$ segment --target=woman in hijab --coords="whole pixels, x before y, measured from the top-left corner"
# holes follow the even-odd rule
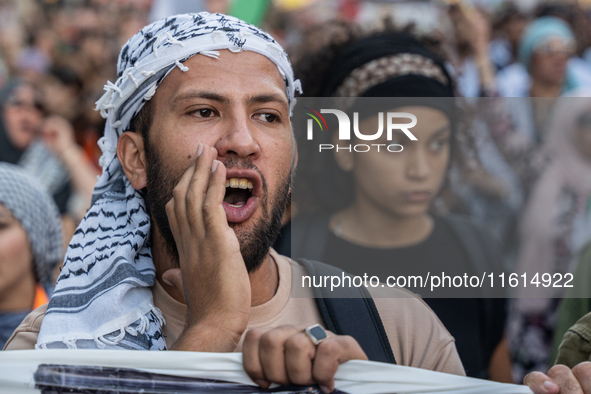
[[[19,165],[28,173],[38,179],[55,199],[61,213],[67,212],[67,203],[71,193],[67,171],[57,158],[41,140],[44,118],[41,93],[35,86],[30,83],[20,80],[11,80],[0,92],[0,106],[2,110],[0,116],[0,162],[6,162]]]
[[[489,270],[501,263],[499,249],[488,233],[465,219],[430,214],[430,210],[443,187],[450,164],[462,162],[458,121],[453,84],[442,60],[413,37],[402,33],[383,33],[378,35],[341,41],[318,51],[317,56],[302,57],[295,73],[302,81],[305,94],[311,96],[354,98],[352,106],[365,102],[367,117],[359,110],[359,129],[367,135],[378,129],[378,112],[402,112],[414,114],[419,121],[411,130],[418,140],[412,142],[404,135],[394,135],[391,141],[386,141],[385,134],[376,141],[354,141],[363,144],[397,144],[404,148],[396,153],[375,150],[361,153],[345,151],[318,153],[317,143],[345,143],[326,133],[317,133],[321,140],[314,139],[314,148],[309,152],[310,141],[299,141],[298,177],[294,183],[293,202],[301,213],[308,207],[308,200],[319,208],[310,214],[295,217],[292,223],[291,246],[292,256],[316,259],[336,266],[354,275],[378,276],[383,284],[387,275],[426,275],[428,269],[461,273]],[[505,316],[504,299],[476,298],[435,298],[425,299],[455,339],[457,348],[468,376],[509,381],[508,363],[496,362],[500,359],[508,360],[503,338]],[[476,257],[475,248],[486,252]],[[453,263],[442,269],[444,262]],[[299,197],[311,197],[305,202]],[[332,51],[334,58],[326,59]]]
[[[6,162],[18,165],[37,180],[53,197],[68,228],[72,233],[76,223],[84,214],[90,203],[92,192],[98,173],[89,161],[81,147],[76,144],[72,126],[66,119],[56,115],[44,116],[41,93],[35,86],[28,82],[20,80],[12,80],[0,92],[0,162]]]
[[[7,163],[0,163],[0,347],[3,347],[15,329],[31,310],[47,302],[47,296],[51,295],[54,285],[54,271],[63,256],[62,231],[58,210],[51,196],[30,176],[18,166]]]
[[[518,47],[518,63],[508,67],[499,73],[498,80],[500,95],[507,97],[556,97],[571,90],[579,88],[583,84],[589,81],[589,73],[583,75],[578,68],[571,67],[569,60],[575,55],[576,47],[575,37],[569,25],[562,19],[551,16],[545,16],[536,19],[529,24],[524,31]]]
[[[552,159],[533,187],[520,224],[520,249],[518,254],[516,270],[519,274],[526,273],[528,278],[535,280],[535,275],[550,274],[555,282],[559,275],[566,279],[565,274],[574,272],[575,256],[591,237],[591,97],[591,90],[578,90],[571,95],[560,98],[552,117],[544,149]],[[510,349],[515,360],[514,375],[520,377],[533,370],[547,370],[548,366],[553,335],[556,324],[558,309],[564,288],[551,286],[553,293],[536,294],[528,292],[536,289],[523,289],[512,305],[508,328]],[[541,298],[550,296],[556,298]]]
[[[530,193],[533,185],[547,161],[541,149],[546,144],[548,121],[555,111],[554,106],[556,98],[575,89],[591,85],[591,71],[574,66],[576,44],[575,37],[569,25],[562,19],[550,15],[534,19],[525,29],[518,48],[518,62],[500,71],[497,76],[498,93],[505,98],[506,110],[513,126],[508,129],[501,122],[491,125],[491,135],[505,158],[520,179],[526,196]]]

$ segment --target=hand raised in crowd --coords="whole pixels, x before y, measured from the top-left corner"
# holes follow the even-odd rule
[[[240,251],[240,246],[234,231],[229,227],[223,207],[225,192],[226,170],[224,165],[217,160],[217,152],[214,148],[200,144],[197,153],[198,157],[195,163],[187,169],[173,191],[173,198],[166,204],[166,211],[179,254],[179,268],[170,269],[163,274],[163,280],[172,284],[181,292],[188,307],[188,319],[185,331],[174,346],[176,350],[186,350],[228,352],[234,351],[248,323],[251,304],[251,291],[248,273]]]
[[[80,216],[78,220],[82,218],[86,210],[90,206],[93,190],[96,183],[97,176],[100,174],[85,154],[82,148],[76,143],[75,138],[74,130],[69,121],[62,117],[54,115],[47,118],[44,123],[42,129],[42,133],[43,139],[46,145],[61,161],[69,173],[74,188],[80,195],[84,203],[78,214]]]
[[[471,5],[463,4],[460,8],[466,24],[467,25],[468,39],[476,56],[488,56],[488,48],[491,38],[492,27],[488,17],[482,11]]]
[[[247,332],[243,347],[243,359],[244,369],[254,382],[265,388],[269,387],[270,383],[308,385],[317,383],[323,392],[328,393],[334,391],[334,376],[340,364],[353,359],[368,360],[366,355],[356,340],[349,336],[336,335],[327,330],[327,338],[316,346],[304,331],[303,327],[283,326],[269,330],[261,329],[252,329]]]
[[[489,94],[494,94],[496,91],[495,71],[489,56],[489,45],[491,40],[492,28],[489,18],[486,14],[474,6],[462,1],[450,8],[450,14],[461,37],[459,39],[468,43],[470,47],[479,72],[481,88]]]
[[[42,129],[42,133],[43,139],[48,148],[57,156],[64,161],[67,161],[69,155],[77,154],[79,149],[75,141],[74,130],[69,121],[62,117],[56,115],[52,115],[45,120]]]
[[[532,372],[527,375],[524,380],[524,384],[528,386],[535,394],[591,394],[591,362],[583,362],[571,369],[564,365],[554,365],[545,375],[541,372]]]

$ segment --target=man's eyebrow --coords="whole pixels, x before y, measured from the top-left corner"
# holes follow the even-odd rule
[[[230,100],[226,97],[214,92],[204,91],[192,91],[181,94],[173,99],[172,104],[176,105],[181,102],[186,100],[197,99],[204,99],[219,102],[224,104],[228,104]]]
[[[263,94],[261,95],[252,96],[248,99],[247,104],[251,105],[252,104],[262,104],[266,103],[275,102],[283,105],[288,108],[288,103],[285,97],[279,94]]]

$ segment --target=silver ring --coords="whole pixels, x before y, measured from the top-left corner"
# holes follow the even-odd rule
[[[305,332],[312,342],[317,346],[325,340],[326,340],[328,336],[324,328],[319,324],[316,324],[309,327],[305,328],[304,332]]]

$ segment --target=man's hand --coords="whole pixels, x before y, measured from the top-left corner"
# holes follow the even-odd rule
[[[303,327],[283,326],[271,330],[255,329],[248,331],[245,337],[243,348],[243,361],[244,369],[254,382],[265,388],[269,387],[270,383],[303,385],[318,384],[323,392],[328,393],[334,391],[334,376],[340,364],[353,359],[367,360],[367,357],[355,339],[349,336],[335,335],[327,330],[328,338],[316,346],[304,331]]]
[[[527,375],[524,380],[524,384],[528,386],[536,394],[591,394],[591,362],[584,362],[575,366],[572,370],[566,366],[562,365],[556,365],[549,370],[547,374],[539,372],[532,372]]]
[[[213,148],[199,144],[196,163],[187,169],[173,191],[173,197],[166,205],[167,214],[178,251],[180,269],[170,269],[163,274],[163,280],[173,284],[183,295],[189,311],[187,325],[184,332],[174,345],[175,350],[211,351],[224,352],[234,350],[248,324],[251,302],[251,291],[249,277],[240,250],[240,246],[234,231],[229,227],[223,207],[225,192],[226,171],[224,165],[217,160],[217,151]]]

